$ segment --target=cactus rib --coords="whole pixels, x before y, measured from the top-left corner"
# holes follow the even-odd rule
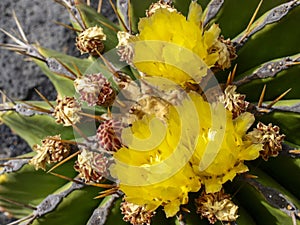
[[[204,26],[210,22],[217,14],[221,8],[224,2],[224,0],[212,0],[207,6],[207,8],[205,10],[204,15],[205,13]]]
[[[279,191],[271,187],[265,186],[256,180],[252,179],[250,181],[250,179],[246,181],[256,188],[265,198],[269,204],[279,209],[284,212],[290,216],[294,213],[297,215],[299,213],[299,209],[288,199]]]
[[[289,112],[299,113],[300,115],[300,103],[296,104],[292,106],[273,106],[274,111],[275,110]]]
[[[115,202],[119,197],[119,195],[117,194],[113,194],[113,195],[106,197],[110,199],[103,204],[102,202],[101,205],[97,208],[95,209],[88,222],[87,225],[104,225],[106,222],[109,215],[109,213]],[[104,199],[103,202],[105,201]]]
[[[280,58],[281,59],[272,60],[261,65],[256,69],[249,75],[247,75],[240,79],[233,82],[234,85],[239,86],[243,85],[256,79],[260,79],[273,78],[279,73],[284,70],[286,70],[292,67],[297,65],[296,62],[300,62],[300,54],[297,54],[293,56]]]
[[[84,184],[80,183],[73,182],[71,186],[66,190],[62,191],[61,193],[49,195],[38,205],[36,210],[33,213],[34,216],[39,217],[40,217],[48,213],[53,211],[58,205],[62,200],[64,198],[72,192],[76,190],[81,189],[85,186]]]
[[[28,164],[28,163],[30,159],[12,159],[14,160],[10,160],[4,163],[4,165],[1,169],[0,171],[0,175],[7,173],[17,172],[19,170],[25,165]]]
[[[246,43],[249,38],[268,25],[271,24],[275,23],[279,21],[288,14],[291,10],[300,5],[300,1],[298,0],[294,0],[287,3],[282,4],[274,8],[268,12],[267,12],[265,16],[261,17],[262,18],[257,21],[263,20],[257,25],[252,25],[255,26],[252,31],[248,34],[246,38],[245,39],[243,34],[244,32],[233,39],[233,41],[238,49],[239,49]]]

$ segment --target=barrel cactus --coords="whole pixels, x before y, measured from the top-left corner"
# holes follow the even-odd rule
[[[0,119],[32,146],[33,152],[8,160],[1,164],[0,179],[0,206],[18,219],[10,224],[58,225],[131,224],[135,225],[152,224],[188,225],[201,224],[300,224],[300,201],[298,176],[300,172],[299,150],[300,142],[300,78],[300,52],[298,23],[300,19],[300,0],[239,1],[235,0],[172,0],[167,1],[139,0],[118,0],[110,3],[118,19],[118,23],[114,23],[101,15],[101,0],[97,11],[81,0],[54,0],[66,8],[70,14],[72,26],[64,25],[77,34],[75,45],[83,56],[77,58],[30,43],[16,18],[20,36],[1,30],[12,38],[13,44],[1,44],[2,48],[18,52],[32,59],[50,79],[57,91],[57,101],[50,101],[38,91],[42,101],[15,101],[3,92]]]

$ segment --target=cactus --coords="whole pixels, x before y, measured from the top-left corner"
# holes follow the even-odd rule
[[[0,119],[32,146],[33,152],[3,162],[0,172],[0,206],[16,218],[11,224],[49,225],[54,224],[74,225],[119,224],[248,224],[300,224],[300,183],[296,177],[300,172],[299,150],[300,142],[300,106],[299,77],[300,47],[298,43],[300,31],[297,27],[300,15],[300,0],[285,1],[271,0],[260,1],[212,0],[187,1],[117,0],[115,4],[109,0],[118,20],[117,25],[101,15],[101,0],[97,11],[81,0],[54,0],[66,8],[70,14],[72,26],[64,25],[77,34],[75,45],[84,57],[77,58],[30,43],[23,32],[20,22],[15,18],[20,33],[18,37],[2,29],[15,43],[11,44],[1,44],[2,48],[20,53],[34,60],[52,82],[57,92],[57,101],[50,101],[38,91],[41,101],[14,101],[2,92],[4,101],[1,105]]]

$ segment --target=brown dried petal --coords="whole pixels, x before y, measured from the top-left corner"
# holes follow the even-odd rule
[[[83,149],[81,153],[79,154],[76,163],[75,161],[74,169],[78,172],[79,172],[80,177],[84,179],[87,183],[92,181],[97,183],[101,181],[103,177],[107,177],[108,175],[109,159],[103,153],[99,153],[87,150],[88,149]]]
[[[247,108],[248,108],[249,102],[245,101],[245,97],[247,96],[237,93],[236,90],[237,87],[233,85],[230,85],[226,87],[226,88],[223,95],[219,97],[219,101],[224,104],[226,109],[232,112],[233,116],[234,119],[243,113],[246,112]]]
[[[117,52],[120,57],[120,61],[124,61],[128,64],[132,66],[133,66],[132,61],[134,54],[133,46],[132,46],[134,41],[136,37],[128,33],[123,31],[119,31],[117,34],[118,39]]]
[[[32,149],[38,153],[30,160],[30,164],[33,164],[37,170],[38,169],[41,168],[45,170],[47,162],[49,164],[58,162],[62,160],[68,156],[70,152],[70,145],[61,141],[60,135],[56,135],[51,137],[49,136],[42,140],[42,145],[34,145]]]
[[[150,225],[151,223],[151,219],[155,212],[146,210],[144,206],[140,206],[135,204],[124,201],[123,203],[122,201],[120,208],[123,215],[123,219],[125,222],[129,222],[133,225]]]
[[[72,126],[72,124],[75,124],[80,121],[81,117],[79,114],[79,113],[81,110],[81,108],[79,104],[74,97],[67,97],[67,96],[63,98],[58,97],[56,101],[57,103],[57,105],[54,110],[53,115],[55,118],[57,123],[62,124],[65,126]]]
[[[255,143],[259,143],[263,144],[263,149],[260,153],[262,157],[264,160],[268,160],[269,157],[276,157],[282,149],[282,143],[284,139],[285,135],[281,134],[280,133],[280,128],[277,126],[273,126],[270,122],[268,125],[264,125],[264,124],[260,122],[257,124],[257,128],[254,128],[253,131],[249,132],[247,136],[251,141]]]
[[[74,81],[74,85],[76,90],[80,95],[81,100],[85,101],[89,104],[87,105],[93,106],[97,105],[106,107],[112,105],[115,99],[116,94],[109,81],[100,73],[96,74],[91,74],[78,78]]]
[[[93,54],[91,55],[95,55],[99,54],[97,52],[101,53],[104,49],[104,46],[103,41],[106,40],[106,36],[103,32],[103,30],[101,27],[95,26],[87,29],[80,33],[76,38],[76,47],[80,50],[81,54],[88,53]]]
[[[158,2],[154,3],[151,4],[148,10],[146,10],[146,16],[149,17],[153,15],[156,11],[156,10],[161,9],[166,9],[171,12],[177,12],[177,10],[170,5],[170,2],[166,2],[163,0],[159,0]]]
[[[235,221],[238,217],[237,213],[238,207],[230,200],[230,196],[228,194],[224,194],[223,190],[219,191],[221,192],[207,194],[203,192],[200,197],[195,200],[195,201],[197,208],[197,213],[201,214],[201,216],[207,218],[211,224],[214,224],[217,220],[224,221]]]

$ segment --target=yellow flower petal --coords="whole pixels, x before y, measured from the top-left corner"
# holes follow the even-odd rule
[[[201,19],[202,13],[202,9],[200,5],[195,1],[191,1],[191,3],[189,7],[189,11],[187,20],[191,22],[193,22],[197,25],[200,26]]]
[[[220,34],[220,30],[218,26],[214,24],[210,29],[204,32],[200,26],[202,10],[200,5],[193,1],[190,6],[190,10],[187,19],[181,14],[175,11],[171,11],[161,8],[156,10],[154,14],[146,18],[141,18],[138,25],[139,33],[134,43],[134,53],[133,62],[137,69],[150,76],[157,76],[167,78],[181,85],[185,85],[186,82],[200,82],[202,78],[207,73],[207,69],[215,65],[219,58],[219,53],[211,51],[214,45],[219,42],[218,38]]]

